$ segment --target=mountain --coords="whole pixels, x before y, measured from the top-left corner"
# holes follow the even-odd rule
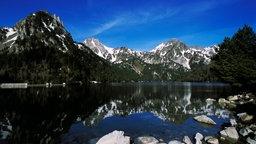
[[[155,48],[150,51],[152,53],[151,54],[155,55],[154,57],[150,58],[146,58],[146,60],[150,63],[168,63],[173,62],[178,64],[182,66],[186,69],[190,70],[193,66],[193,64],[197,64],[201,62],[205,64],[209,64],[211,56],[216,53],[214,49],[218,47],[216,45],[211,47],[199,49],[189,47],[185,44],[177,39],[171,39],[170,41],[162,43]]]
[[[0,82],[21,82],[38,83],[53,82],[55,83],[85,81],[83,82],[94,81],[100,81],[104,82],[111,81],[148,81],[179,80],[187,78],[189,76],[181,76],[188,72],[192,71],[210,63],[210,58],[215,52],[216,46],[205,48],[190,47],[176,39],[165,42],[148,52],[140,51],[135,51],[126,47],[112,48],[106,46],[96,39],[92,38],[86,40],[82,43],[74,42],[70,33],[65,28],[63,23],[58,16],[52,15],[46,11],[38,11],[17,22],[13,27],[6,27],[0,28]],[[204,74],[204,68],[201,73]],[[193,78],[195,76],[191,74]]]
[[[94,53],[103,58],[113,63],[120,63],[126,60],[132,59],[132,58],[140,56],[142,52],[138,51],[134,51],[128,48],[124,47],[116,48],[112,48],[108,47],[101,43],[98,39],[92,38],[88,38],[82,43],[84,44],[91,49]]]
[[[12,28],[4,27],[0,29],[0,76],[1,82],[27,82],[34,83],[57,82],[92,81],[90,80],[106,81],[111,78],[112,70],[109,63],[95,54],[87,47],[83,44],[74,42],[70,33],[66,30],[62,21],[56,15],[52,15],[46,11],[40,11],[31,14],[18,22]]]
[[[112,63],[117,65],[125,69],[129,69],[139,75],[139,80],[145,80],[149,79],[154,80],[175,80],[177,76],[181,73],[193,70],[204,65],[208,65],[210,62],[210,58],[216,53],[215,49],[219,46],[215,45],[206,48],[190,47],[185,44],[177,39],[172,39],[168,42],[164,42],[160,44],[149,52],[137,51],[127,48],[123,47],[117,48],[112,48],[108,47],[103,44],[98,40],[93,38],[90,38],[82,42],[87,46],[96,54]]]
[[[112,48],[108,47],[101,43],[98,39],[91,38],[87,39],[86,39],[83,43],[91,49],[94,53],[103,58],[111,62],[116,63],[121,63],[128,60],[135,58],[139,58],[140,59],[144,62],[150,64],[168,64],[173,63],[173,67],[175,70],[175,65],[179,64],[177,65],[183,66],[184,69],[190,70],[193,64],[201,62],[205,64],[209,64],[211,56],[215,54],[216,53],[215,49],[219,46],[215,45],[205,48],[199,48],[189,47],[185,44],[177,39],[171,39],[170,41],[162,43],[150,51],[149,52],[135,51],[132,50],[128,48],[123,47],[117,48]]]

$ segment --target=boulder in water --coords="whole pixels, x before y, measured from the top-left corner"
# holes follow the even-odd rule
[[[99,139],[99,141],[95,144],[130,144],[130,137],[126,136],[124,136],[124,132],[122,131],[118,131],[116,130],[106,135]]]
[[[239,135],[235,127],[227,127],[227,128],[221,131],[220,130],[221,137],[228,141],[233,142],[234,143],[238,141],[239,137]]]
[[[212,119],[205,115],[202,115],[194,117],[195,120],[199,122],[206,123],[207,124],[216,125],[216,124]]]
[[[157,139],[151,136],[143,136],[136,138],[136,139],[134,143],[135,144],[158,144],[159,142]]]

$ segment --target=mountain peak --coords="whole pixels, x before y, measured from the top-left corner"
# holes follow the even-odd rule
[[[54,15],[51,15],[49,12],[45,11],[40,11],[33,13],[17,22],[14,27],[10,28],[5,28],[3,33],[1,34],[0,35],[2,43],[1,45],[0,43],[0,50],[5,48],[6,47],[10,47],[7,50],[10,52],[19,52],[23,50],[30,49],[38,48],[43,46],[46,47],[55,47],[56,49],[56,45],[58,45],[58,49],[64,52],[67,52],[69,48],[74,47],[73,40],[70,34],[64,27],[63,23],[58,16]]]
[[[84,41],[83,43],[89,47],[104,47],[104,46],[98,39],[94,38],[89,38],[85,40]]]
[[[41,29],[43,32],[45,28],[48,30],[45,30],[51,32],[56,30],[57,29],[64,29],[64,27],[63,23],[60,19],[59,17],[54,14],[52,15],[47,11],[39,11],[34,13],[33,13],[28,16],[25,18],[19,21],[14,27],[21,30],[22,27],[24,33],[25,32],[30,33],[30,34],[34,32],[33,30],[37,29]],[[25,29],[27,30],[24,30]]]
[[[178,42],[181,43],[183,42],[181,41],[180,40],[176,38],[172,38],[169,42],[176,43]]]
[[[175,38],[172,38],[170,41],[166,42],[164,42],[160,44],[149,52],[153,52],[154,53],[163,51],[174,48],[186,48],[187,46],[181,41]]]
[[[84,44],[88,47],[95,53],[99,56],[105,59],[113,59],[112,57],[113,51],[114,53],[114,48],[111,48],[104,45],[97,39],[95,38],[89,38],[85,40],[84,39],[83,44]]]

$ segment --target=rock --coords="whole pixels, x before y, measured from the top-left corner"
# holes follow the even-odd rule
[[[208,103],[212,103],[216,101],[215,99],[207,98],[206,101]]]
[[[233,103],[229,103],[227,104],[229,109],[233,109],[237,107],[237,105],[236,104],[232,102]]]
[[[168,144],[184,144],[182,142],[175,140],[171,140],[173,141],[169,141]]]
[[[241,119],[241,121],[246,123],[251,122],[254,117],[253,115],[248,115],[245,111],[244,113],[240,113],[236,115],[240,118],[238,119]]]
[[[227,99],[230,101],[235,101],[239,100],[238,96],[236,95],[234,96],[229,96]]]
[[[250,99],[249,102],[253,102],[254,100],[255,99]]]
[[[184,136],[183,141],[185,144],[192,144],[192,143],[189,137],[188,136]]]
[[[202,144],[203,136],[201,133],[196,133],[195,137],[196,143],[197,144]]]
[[[256,131],[256,124],[251,124],[249,127],[251,130]]]
[[[240,118],[246,116],[248,114],[245,112],[241,113],[239,113],[236,115]]]
[[[194,118],[196,121],[208,124],[216,125],[216,123],[210,118],[205,115],[202,115],[198,116],[194,117]]]
[[[244,137],[250,134],[250,133],[254,133],[253,132],[250,128],[246,127],[239,130],[240,135],[242,135]]]
[[[245,99],[250,99],[250,97],[251,96],[247,95],[246,94]]]
[[[106,135],[99,139],[99,141],[95,144],[130,144],[130,137],[126,136],[124,136],[124,132],[122,131],[116,131],[116,130]]]
[[[249,144],[256,144],[256,140],[254,140],[249,137],[247,137],[246,142]]]
[[[218,101],[218,102],[221,107],[225,107],[226,105],[226,100],[224,98],[220,98]]]
[[[236,126],[237,124],[236,120],[234,119],[230,119],[230,122],[231,126]]]
[[[224,130],[220,131],[220,132],[222,139],[224,138],[226,140],[232,142],[238,142],[236,141],[240,138],[239,137],[237,130],[236,131],[235,127],[228,127]]]
[[[219,144],[219,140],[218,139],[211,136],[207,136],[206,138],[205,136],[205,140],[207,144]]]
[[[136,138],[135,142],[133,143],[136,144],[158,144],[159,142],[157,139],[151,136],[144,136]]]

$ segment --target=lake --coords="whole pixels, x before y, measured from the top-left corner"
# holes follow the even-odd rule
[[[47,88],[43,87],[30,87],[26,89],[0,89],[0,143],[51,143],[95,143],[97,139],[114,130],[121,130],[133,139],[139,136],[148,135],[153,136],[166,142],[173,140],[182,140],[184,135],[186,135],[192,138],[197,131],[205,135],[216,135],[221,128],[222,124],[229,122],[230,115],[229,111],[220,107],[216,102],[208,101],[205,99],[210,98],[214,99],[227,96],[231,94],[232,90],[230,86],[222,83],[200,83],[178,82],[138,82],[136,83],[91,84],[90,86],[56,87]],[[199,124],[193,120],[193,116],[207,113],[213,120],[217,122],[217,126],[210,126]]]

